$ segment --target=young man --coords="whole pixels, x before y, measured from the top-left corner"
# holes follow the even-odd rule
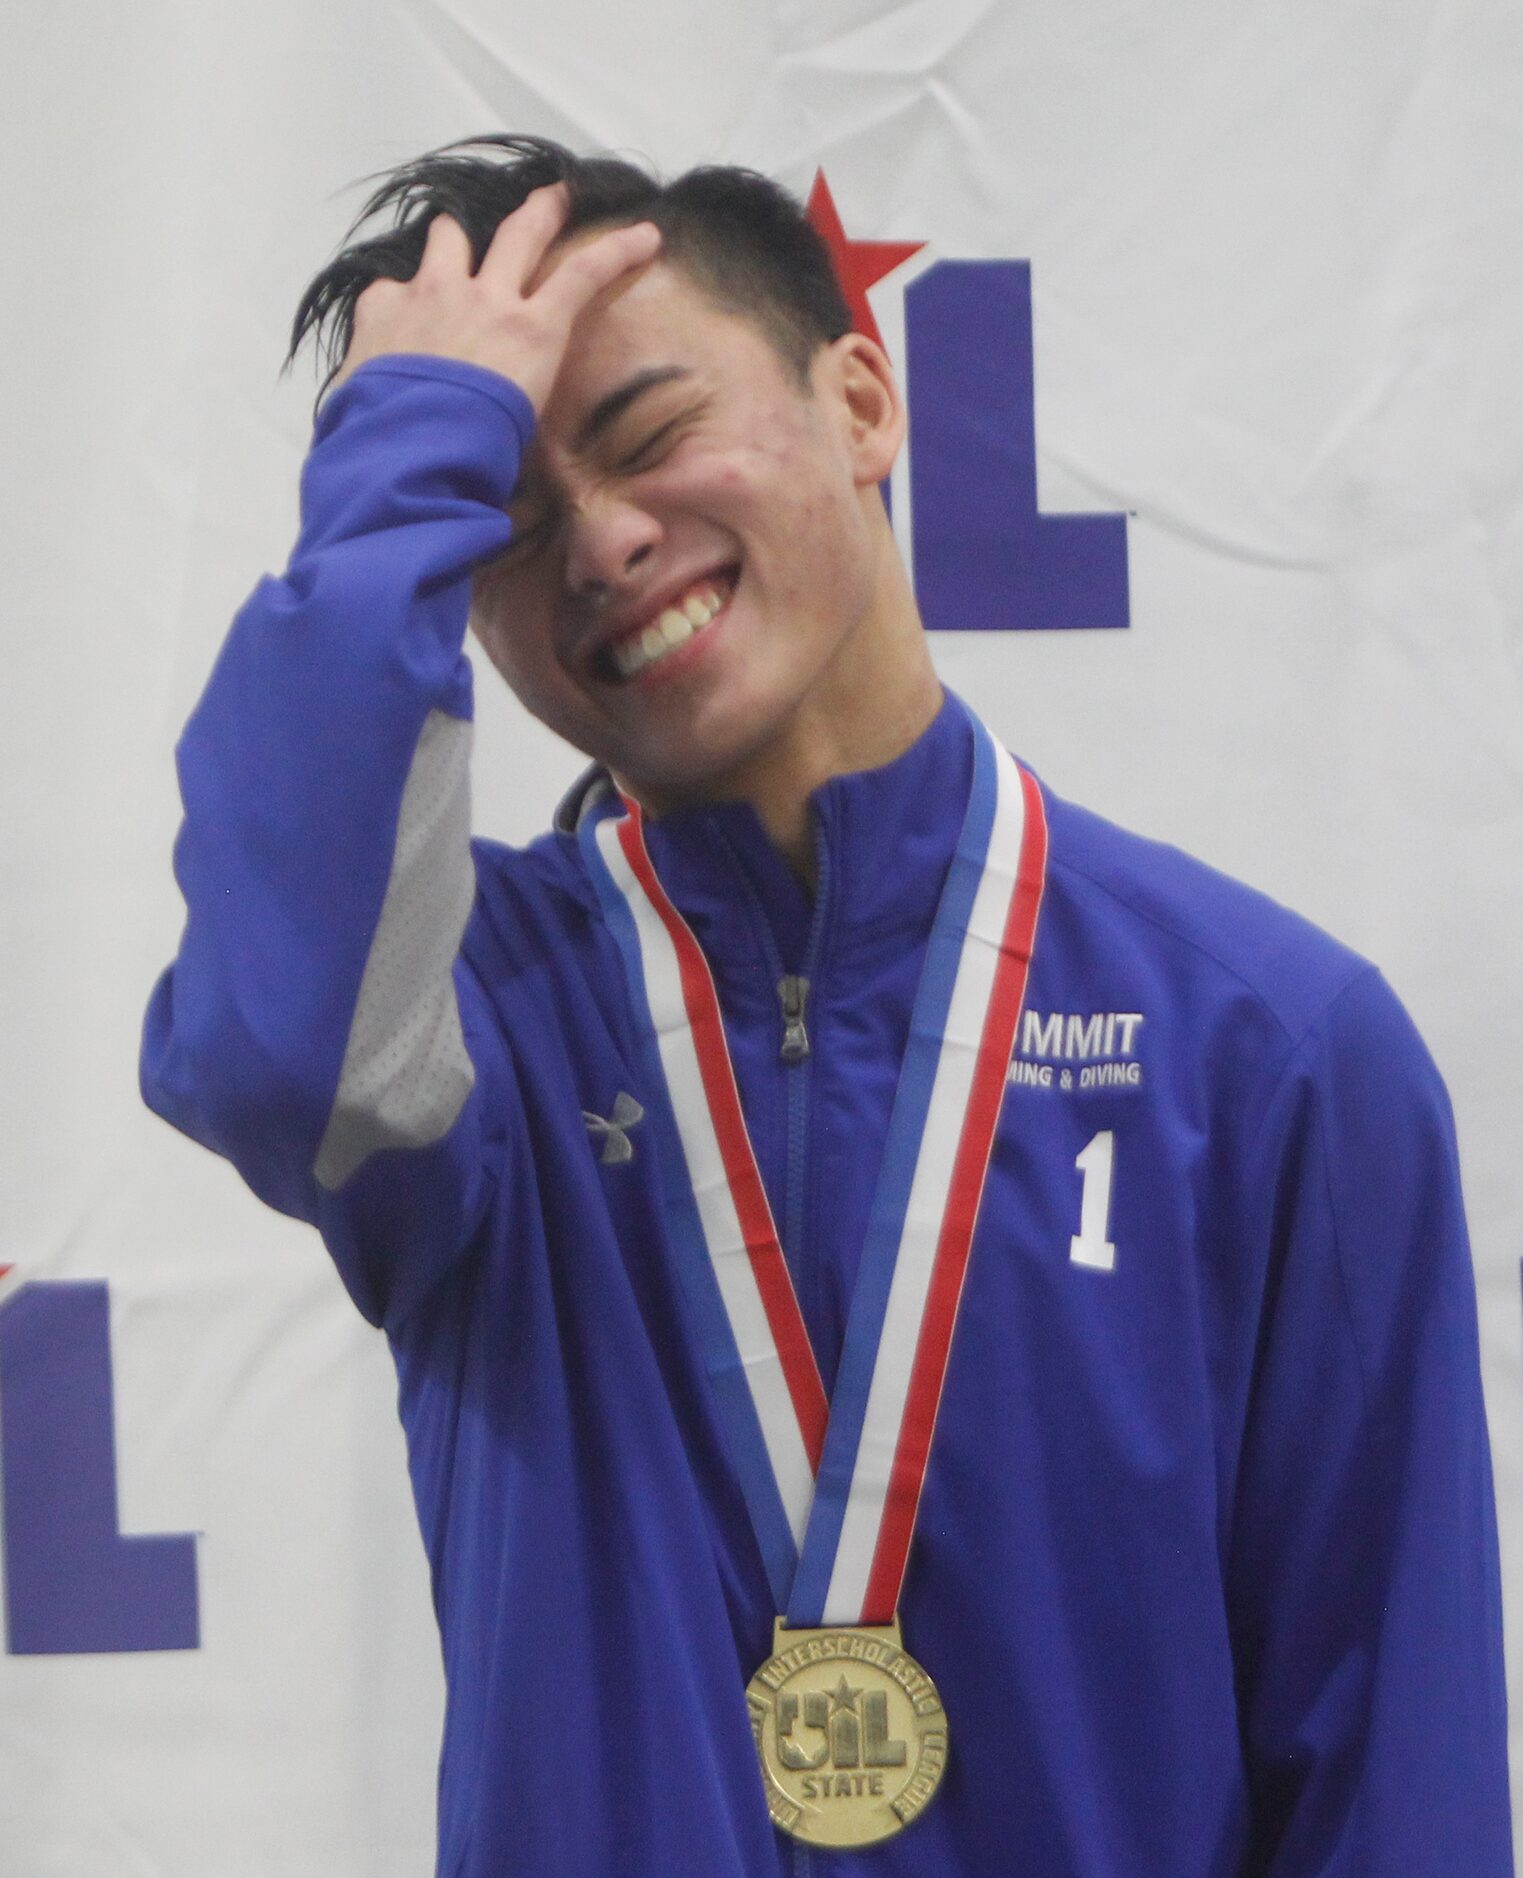
[[[1472,1288],[1447,1102],[1413,1029],[1373,969],[1258,895],[1050,797],[938,685],[877,491],[903,435],[902,401],[882,352],[851,330],[823,252],[789,198],[745,172],[697,172],[663,189],[628,167],[505,139],[488,155],[425,158],[380,191],[400,226],[348,250],[308,293],[297,335],[326,320],[341,362],[304,475],[301,541],[242,611],[182,743],[184,943],[148,1014],[144,1090],[159,1112],[236,1163],[257,1194],[319,1227],[359,1308],[391,1338],[449,1680],[440,1799],[440,1874],[1117,1878],[1499,1878],[1510,1870],[1498,1570]],[[467,843],[468,621],[518,698],[598,763],[528,851]]]

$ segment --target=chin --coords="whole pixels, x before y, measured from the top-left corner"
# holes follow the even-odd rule
[[[608,766],[654,807],[693,801],[724,799],[747,793],[750,780],[772,747],[781,745],[793,714],[791,710],[761,713],[753,710],[733,713],[706,713],[704,719],[684,727],[679,750],[673,748],[673,740],[655,741],[624,751],[622,762],[616,758]]]
[[[718,799],[731,792],[726,786],[742,766],[743,759],[726,751],[688,750],[675,759],[669,750],[657,753],[631,752],[605,761],[623,785],[654,810],[707,799]]]

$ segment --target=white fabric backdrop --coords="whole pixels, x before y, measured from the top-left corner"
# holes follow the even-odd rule
[[[938,255],[1032,261],[1041,507],[1130,511],[1131,631],[938,635],[939,668],[1060,791],[1266,887],[1381,963],[1423,1028],[1455,1095],[1473,1231],[1512,1635],[1510,1686],[1523,1693],[1523,1490],[1519,1262],[1523,1247],[1523,1005],[1510,989],[1523,921],[1523,15],[1495,0],[1151,0],[907,0],[670,0],[661,16],[602,0],[424,0],[121,9],[11,9],[4,26],[5,635],[0,1254],[20,1279],[109,1283],[121,1532],[198,1534],[199,1650],[0,1655],[0,1863],[21,1878],[407,1878],[430,1871],[440,1680],[385,1346],[352,1314],[314,1238],[259,1208],[228,1171],[140,1110],[134,1063],[142,1001],[178,936],[171,747],[241,595],[289,546],[312,381],[273,381],[290,309],[355,205],[350,179],[461,134],[505,126],[648,154],[668,170],[717,157],[769,169],[803,192],[823,164],[852,235],[929,240]],[[574,763],[485,677],[477,825],[516,840],[536,832]],[[902,332],[892,283],[873,302],[891,344]]]

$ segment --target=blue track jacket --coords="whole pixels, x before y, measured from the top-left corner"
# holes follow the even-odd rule
[[[303,531],[286,575],[262,582],[238,617],[178,752],[186,816],[175,855],[189,920],[146,1018],[143,1089],[157,1112],[234,1163],[264,1201],[317,1225],[358,1308],[390,1338],[448,1677],[437,1873],[455,1878],[1504,1878],[1510,1871],[1498,1561],[1474,1299],[1450,1113],[1438,1074],[1379,973],[1295,916],[1195,862],[1051,797],[1047,890],[901,1606],[905,1642],[941,1688],[952,1745],[942,1793],[900,1837],[856,1855],[799,1852],[768,1823],[742,1691],[770,1650],[774,1607],[668,1254],[656,1168],[636,1120],[609,1155],[616,1115],[663,1098],[643,1085],[621,967],[570,827],[518,851],[468,838],[469,670],[462,651],[471,570],[507,544],[505,509],[533,413],[509,382],[466,365],[404,356],[368,363],[325,404],[303,480]],[[970,729],[955,702],[887,769],[834,779],[816,795],[819,891],[811,904],[742,804],[670,814],[649,831],[655,867],[712,961],[747,1121],[828,1391],[833,1376],[924,948],[969,785]],[[785,1061],[779,981],[806,976],[809,1055]]]

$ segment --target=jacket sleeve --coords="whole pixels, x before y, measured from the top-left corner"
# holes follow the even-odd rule
[[[469,843],[470,668],[463,651],[472,570],[508,545],[506,507],[534,417],[519,388],[485,369],[400,355],[363,365],[324,405],[302,477],[302,532],[284,576],[262,580],[238,615],[177,751],[184,815],[174,861],[188,914],[177,958],[156,985],[147,1014],[140,1070],[146,1102],[174,1125],[232,1161],[264,1201],[321,1228],[358,1303],[376,1321],[405,1306],[471,1238],[512,1143],[512,1068],[506,1043],[458,950],[476,885]]]
[[[1278,1087],[1260,1137],[1258,1204],[1273,1230],[1263,1322],[1228,1565],[1243,1742],[1254,1806],[1253,1878],[1498,1878],[1512,1874],[1498,1551],[1487,1431],[1480,1379],[1475,1296],[1450,1108],[1438,1074],[1405,1013],[1373,969],[1348,986],[1303,1043]]]

